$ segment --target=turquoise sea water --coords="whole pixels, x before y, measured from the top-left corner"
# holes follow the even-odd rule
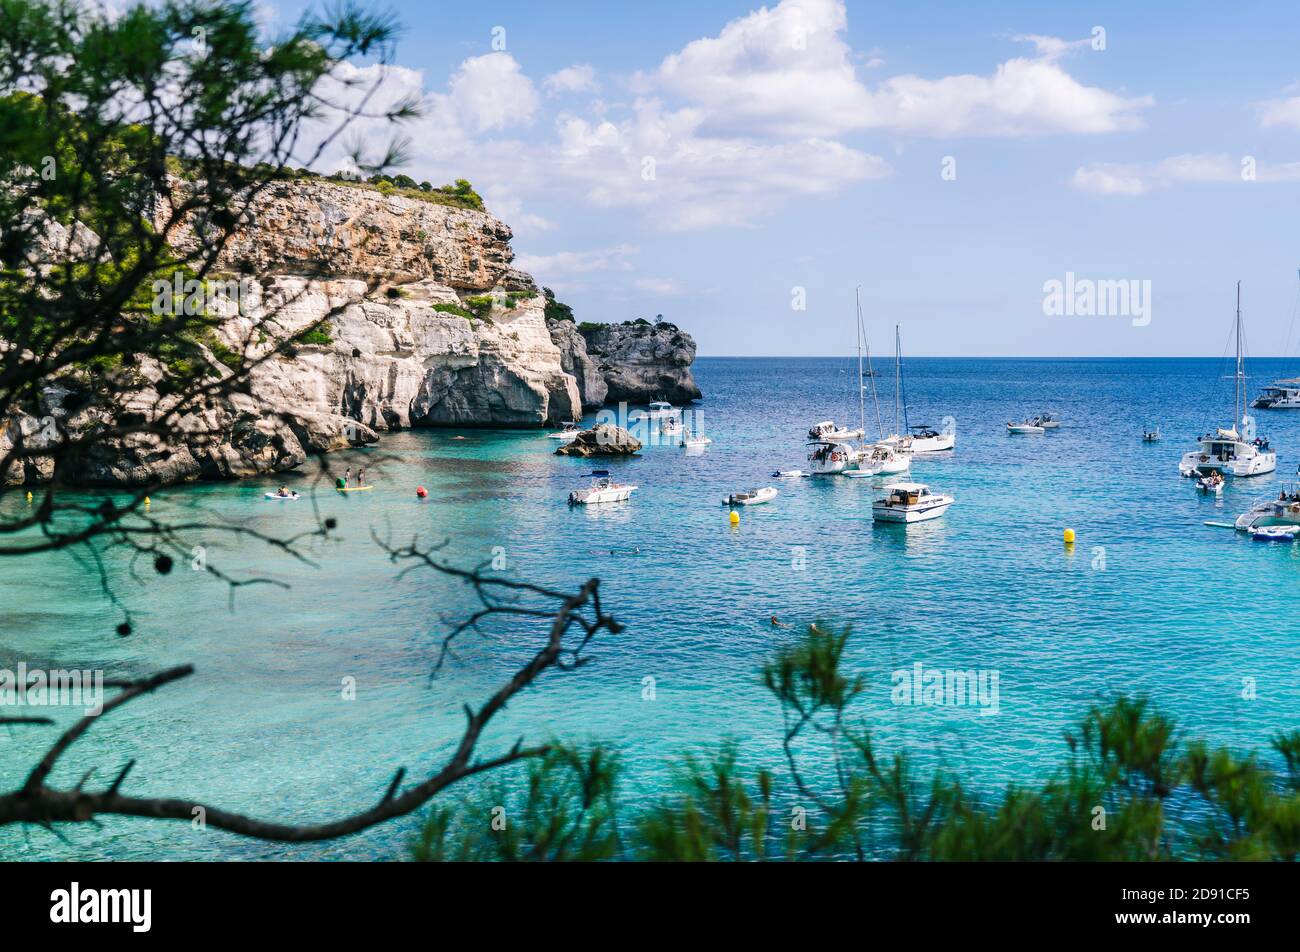
[[[1300,464],[1300,412],[1258,411],[1259,427],[1280,451],[1277,474],[1230,484],[1220,501],[1202,496],[1177,474],[1177,459],[1200,431],[1230,421],[1231,385],[1219,360],[909,360],[907,385],[913,423],[957,419],[957,451],[915,463],[913,476],[958,498],[944,519],[908,528],[872,525],[873,483],[839,478],[771,481],[770,471],[804,466],[803,433],[818,419],[857,420],[851,360],[701,358],[699,422],[714,442],[701,456],[659,446],[608,467],[641,487],[628,505],[569,509],[564,500],[590,463],[553,456],[554,444],[535,432],[445,431],[389,434],[378,448],[334,458],[334,465],[365,465],[376,492],[316,495],[340,530],[309,568],[255,542],[197,538],[222,569],[277,578],[290,587],[228,590],[182,564],[167,577],[110,556],[109,582],[135,615],[135,634],[117,638],[118,610],[101,594],[96,574],[62,553],[0,564],[0,666],[102,667],[112,674],[136,674],[190,661],[197,674],[113,713],[67,755],[54,781],[71,785],[92,765],[103,782],[134,757],[129,793],[191,796],[267,819],[328,820],[376,801],[399,765],[415,779],[437,764],[463,725],[462,703],[477,703],[541,642],[541,629],[510,623],[463,641],[457,658],[432,684],[427,677],[447,620],[465,616],[474,603],[463,585],[426,571],[401,576],[370,538],[446,540],[449,560],[476,564],[503,548],[509,576],[570,589],[593,574],[626,632],[599,640],[581,672],[552,674],[509,707],[485,752],[523,736],[605,740],[623,752],[628,802],[659,798],[681,753],[737,738],[747,764],[779,766],[780,715],[758,684],[757,669],[794,631],[772,628],[768,618],[853,625],[847,665],[867,680],[860,710],[887,749],[902,744],[960,768],[984,786],[1042,778],[1063,756],[1062,732],[1095,700],[1121,692],[1149,694],[1191,731],[1240,748],[1263,748],[1274,732],[1300,724],[1300,637],[1293,607],[1300,578],[1300,546],[1264,545],[1204,521],[1229,521],[1258,497],[1274,495]],[[42,830],[0,829],[0,854],[8,858],[399,858],[419,819],[411,817],[335,843],[280,847],[174,823],[105,818],[102,826],[68,829],[69,845]],[[310,526],[311,502],[263,502],[273,479],[168,489],[153,499],[154,514],[222,518],[281,533]],[[892,705],[890,673],[914,665],[999,672],[999,711]],[[23,727],[1,735],[0,783],[19,783],[50,732]],[[773,482],[781,491],[775,503],[743,511],[739,528],[728,527],[724,492]],[[1045,409],[1062,417],[1062,429],[1039,437],[1008,437],[1003,424]],[[1251,363],[1252,389],[1296,368],[1263,359]],[[1141,428],[1158,422],[1166,441],[1144,446]],[[356,678],[357,700],[341,700],[341,680]],[[1078,532],[1073,552],[1060,541],[1065,526]],[[643,700],[644,678],[655,678],[655,699]],[[1256,699],[1242,699],[1245,678],[1255,679]],[[0,506],[25,505],[12,491]],[[884,367],[877,385],[893,392]]]

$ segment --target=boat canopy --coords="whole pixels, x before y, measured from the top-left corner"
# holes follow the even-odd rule
[[[927,484],[904,482],[890,483],[885,487],[889,492],[916,493],[926,492],[929,488]]]
[[[587,475],[591,477],[607,477],[611,474],[606,470],[596,470]]]

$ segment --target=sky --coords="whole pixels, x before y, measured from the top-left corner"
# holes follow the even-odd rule
[[[874,353],[890,351],[897,322],[907,356],[1221,356],[1231,328],[1238,279],[1252,355],[1294,354],[1300,228],[1300,6],[1292,3],[908,2],[701,0],[618,3],[547,0],[447,5],[401,0],[391,7],[404,28],[391,64],[358,64],[355,79],[382,78],[385,102],[416,95],[424,112],[400,131],[410,142],[406,174],[439,183],[467,177],[514,232],[518,264],[572,305],[579,320],[610,322],[661,315],[694,335],[702,355],[839,355],[853,352],[856,287]],[[360,124],[349,141],[381,151],[392,132],[376,119]],[[294,22],[303,6],[266,1],[262,8],[271,29]],[[1122,282],[1128,300],[1103,290],[1088,306],[1090,282]],[[1069,289],[1073,307],[1051,307],[1052,281]],[[332,172],[344,161],[341,148],[316,166]]]

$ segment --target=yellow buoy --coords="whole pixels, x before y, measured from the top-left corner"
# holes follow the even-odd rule
[[[734,510],[730,512],[729,521],[732,526],[736,526],[739,525],[740,519],[739,513]]]
[[[146,507],[149,507],[151,503],[151,500],[149,496],[145,496],[143,502]]]
[[[1066,528],[1063,534],[1064,544],[1071,545],[1075,543],[1076,539],[1075,531],[1071,528]]]
[[[33,499],[33,495],[31,491],[26,492],[26,502],[31,503]]]

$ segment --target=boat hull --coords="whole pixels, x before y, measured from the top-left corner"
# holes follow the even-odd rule
[[[568,499],[571,505],[588,505],[627,501],[637,486],[625,487],[573,491]]]
[[[943,516],[949,507],[954,503],[952,499],[946,501],[907,507],[894,507],[877,504],[873,505],[873,520],[882,522],[903,523],[907,524],[932,520]]]

